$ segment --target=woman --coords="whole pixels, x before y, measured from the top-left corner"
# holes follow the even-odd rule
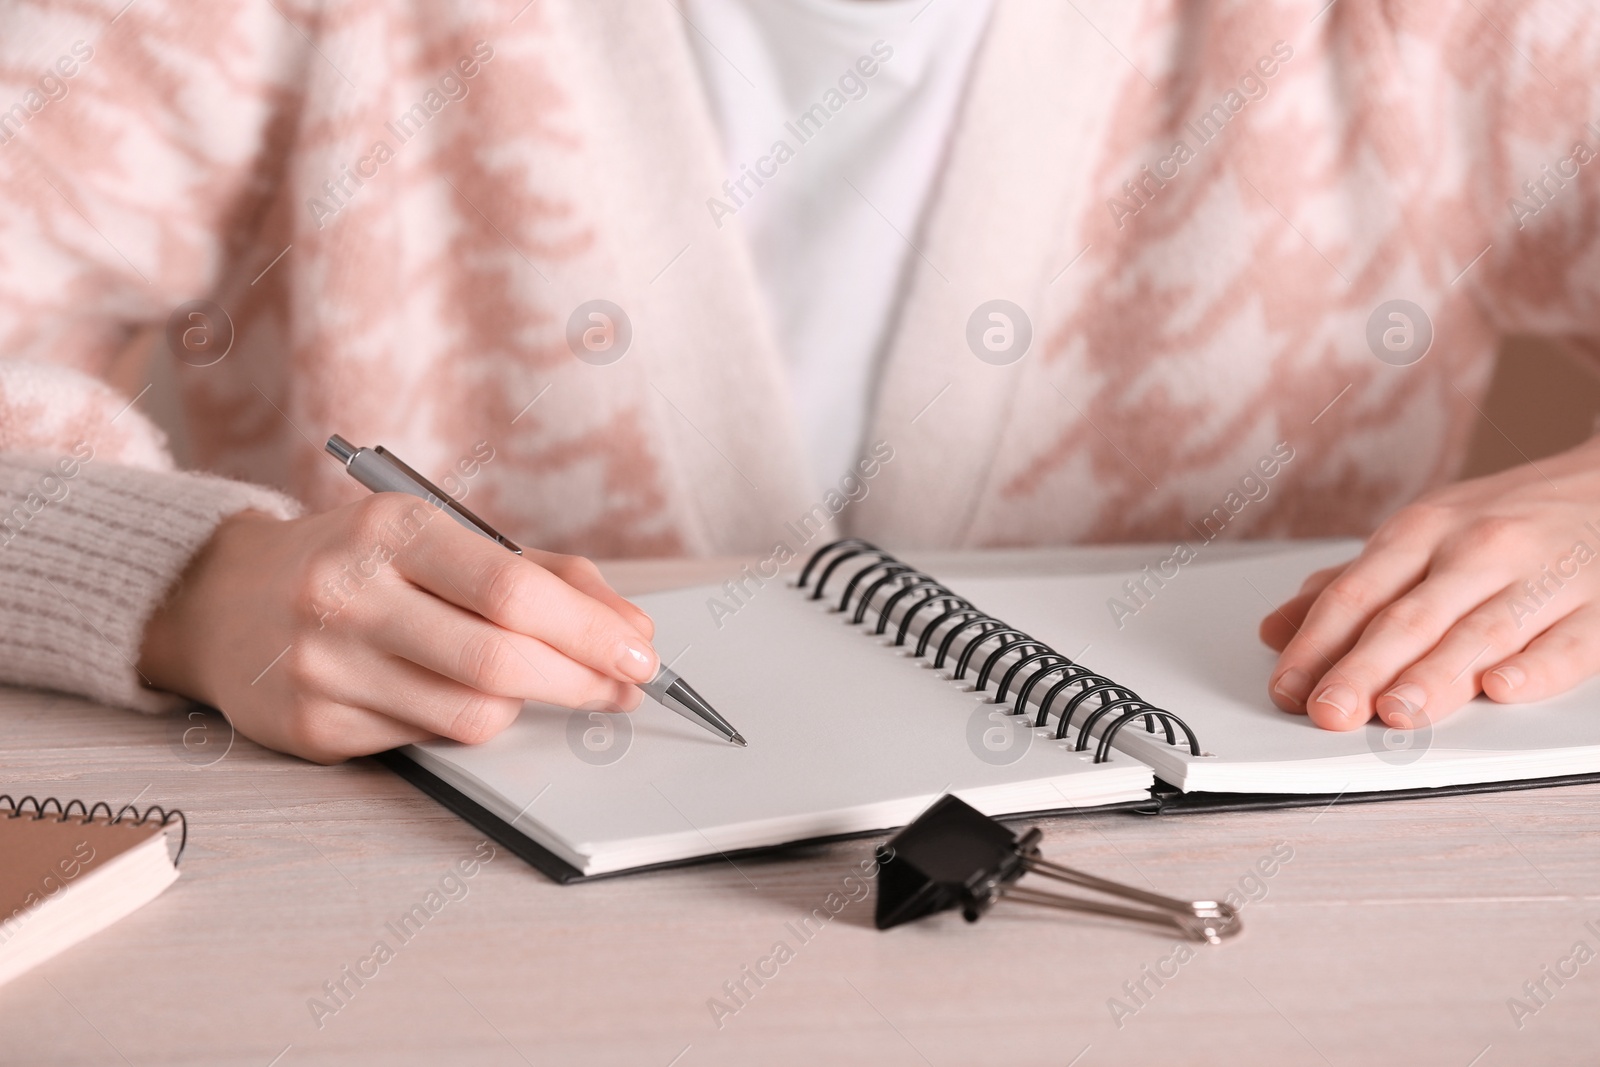
[[[0,17],[7,84],[29,86],[0,118],[0,487],[7,512],[0,665],[4,678],[153,710],[182,695],[211,702],[263,744],[329,761],[433,735],[480,741],[509,723],[523,698],[632,705],[655,664],[649,620],[614,594],[583,559],[535,553],[521,562],[408,501],[364,496],[318,448],[331,433],[390,446],[427,472],[447,472],[514,541],[597,556],[761,552],[871,455],[891,455],[837,521],[845,530],[905,548],[1188,538],[1265,455],[1290,455],[1265,496],[1228,518],[1227,536],[1373,534],[1359,561],[1317,576],[1262,627],[1282,656],[1267,685],[1275,702],[1330,729],[1436,720],[1481,690],[1497,701],[1539,699],[1600,667],[1596,579],[1581,567],[1526,617],[1512,600],[1585,537],[1600,470],[1596,447],[1450,488],[1501,335],[1524,330],[1585,341],[1597,331],[1594,89],[1599,24],[1581,5],[1556,2],[1242,5],[848,0],[695,0],[682,6],[565,0],[458,7],[437,1],[186,5],[148,0],[89,16],[24,2]],[[196,474],[179,473],[141,402],[149,376],[127,353],[158,332],[174,353]]]

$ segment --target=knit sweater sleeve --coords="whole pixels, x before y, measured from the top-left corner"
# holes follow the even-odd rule
[[[69,369],[0,360],[0,682],[75,692],[109,704],[157,712],[180,702],[146,686],[136,667],[146,623],[176,585],[186,565],[224,517],[251,508],[285,519],[297,513],[297,504],[271,489],[173,469],[160,432],[107,385]]]

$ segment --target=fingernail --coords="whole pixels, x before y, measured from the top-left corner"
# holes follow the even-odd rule
[[[1377,709],[1381,718],[1389,725],[1409,729],[1418,726],[1422,719],[1421,712],[1427,701],[1427,692],[1415,683],[1403,683],[1392,688],[1378,698]]]
[[[1336,683],[1324,688],[1316,698],[1314,702],[1332,709],[1340,718],[1350,718],[1354,715],[1357,702],[1357,696],[1354,690],[1347,685]]]
[[[1491,675],[1497,676],[1508,689],[1517,689],[1526,682],[1526,674],[1519,668],[1512,665],[1503,665],[1490,672]]]
[[[656,656],[650,648],[632,642],[624,641],[617,661],[619,670],[627,677],[637,682],[647,682],[655,676],[657,669]]]
[[[1280,675],[1273,687],[1274,693],[1297,705],[1303,705],[1311,689],[1312,680],[1307,672],[1294,667]]]

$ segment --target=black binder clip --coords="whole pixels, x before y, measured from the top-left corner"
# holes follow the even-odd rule
[[[875,922],[881,930],[958,906],[966,920],[973,923],[1000,898],[1038,905],[1138,921],[1175,929],[1190,939],[1215,944],[1240,932],[1242,927],[1235,909],[1218,901],[1181,901],[1106,880],[1040,858],[1038,847],[1042,832],[1032,827],[1019,836],[952,795],[946,795],[878,849],[879,885]],[[1029,871],[1127,902],[1117,903],[1016,886],[1016,882]]]

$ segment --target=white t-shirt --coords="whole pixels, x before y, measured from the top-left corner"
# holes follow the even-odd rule
[[[988,17],[990,0],[686,0],[687,30],[722,137],[728,181],[708,209],[722,226],[742,226],[789,374],[805,448],[818,482],[831,483],[851,467],[858,455],[879,361],[931,188],[940,167],[975,48]]]

